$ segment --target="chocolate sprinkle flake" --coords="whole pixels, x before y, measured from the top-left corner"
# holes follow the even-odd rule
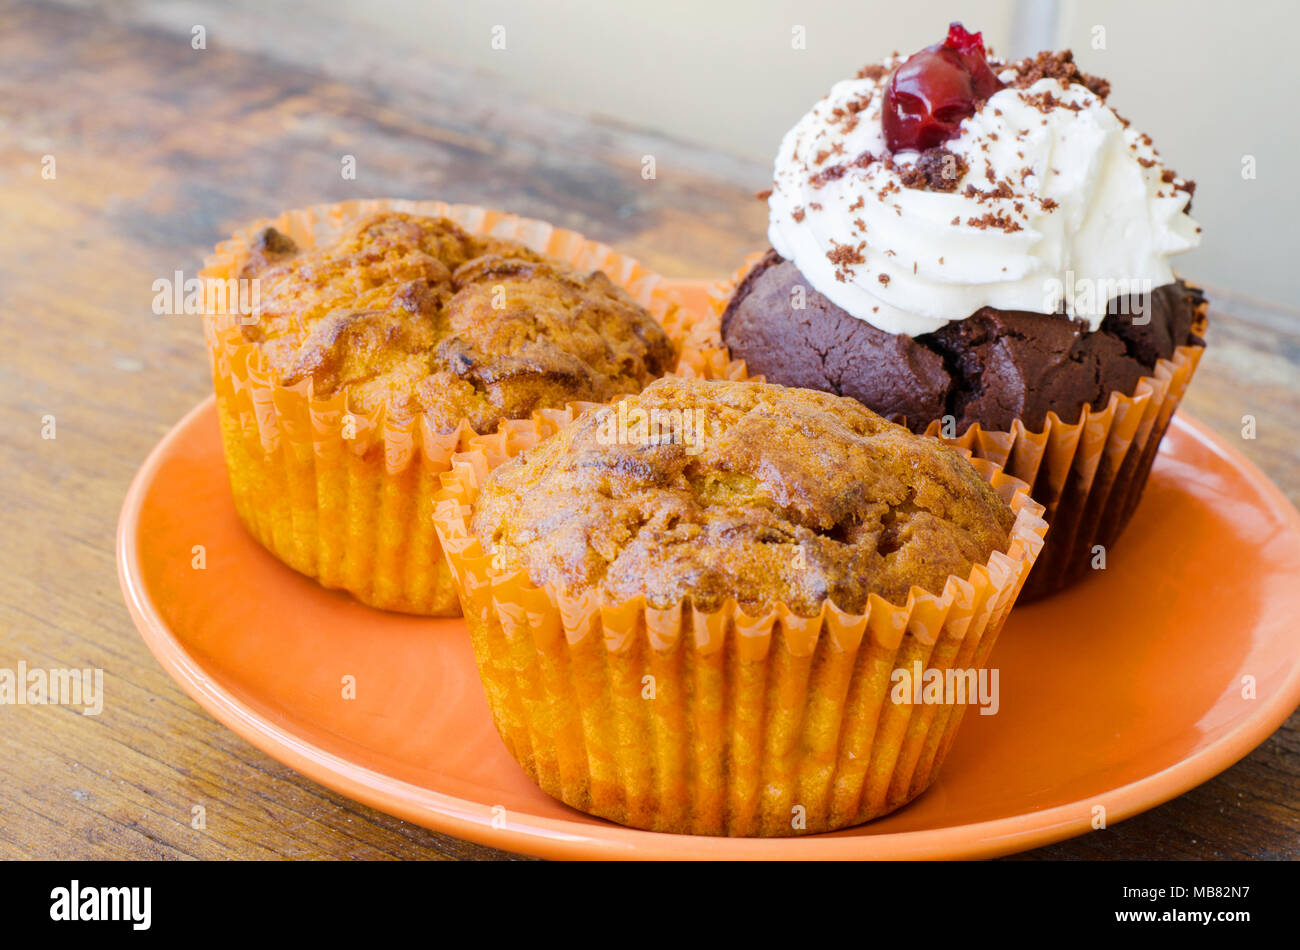
[[[1022,226],[1010,216],[1004,213],[987,212],[979,218],[967,218],[966,225],[982,230],[996,228],[1007,233],[1012,233],[1022,230]]]
[[[773,192],[773,189],[769,188],[756,192],[754,197],[762,201],[767,201],[771,196]]]
[[[1020,97],[1025,102],[1044,114],[1049,114],[1053,111],[1062,108],[1079,113],[1085,107],[1080,103],[1058,99],[1049,89],[1042,92],[1033,94],[1023,92]]]
[[[829,182],[842,178],[851,168],[866,169],[878,160],[868,151],[864,151],[850,161],[833,164],[826,167],[809,177],[808,181],[811,186],[819,189]],[[842,145],[838,148],[842,152]]]
[[[866,247],[865,241],[860,242],[855,246],[836,242],[831,239],[832,249],[826,253],[827,259],[836,266],[836,279],[842,282],[847,282],[852,273],[852,266],[864,263],[865,259],[861,251]]]
[[[1056,79],[1064,83],[1082,85],[1103,101],[1109,96],[1110,85],[1107,80],[1082,72],[1074,62],[1072,50],[1060,51],[1043,51],[1032,57],[1028,57],[1012,65],[1018,74],[1009,85],[1014,88],[1025,89],[1044,78]]]
[[[952,192],[956,190],[959,183],[970,169],[962,156],[937,146],[924,151],[913,165],[898,169],[902,184],[908,188],[941,192]]]
[[[965,219],[965,226],[982,230],[997,229],[1009,234],[1024,230],[1026,201],[1049,213],[1059,207],[1056,201],[1033,194],[1016,194],[1016,178],[1022,188],[1034,170],[1025,164],[999,179],[991,164],[985,163],[986,191],[967,181],[971,169],[964,157],[939,145],[922,151],[911,164],[897,164],[888,152],[877,156],[866,150],[852,158],[833,159],[846,153],[841,140],[817,151],[811,165],[802,165],[806,183],[816,190],[847,177],[855,170],[867,170],[878,164],[891,174],[868,184],[871,172],[851,180],[862,187],[846,210],[853,212],[864,207],[868,190],[882,206],[903,188],[960,194],[984,207],[974,216]],[[1077,102],[1062,98],[1051,90],[1031,93],[1027,91],[1042,78],[1084,87],[1103,104],[1111,91],[1107,80],[1083,72],[1074,61],[1071,50],[1057,52],[1045,51],[1012,63],[989,60],[996,74],[1014,74],[1004,88],[1016,89],[1021,100],[1043,114],[1041,125],[1048,125],[1047,115],[1062,108],[1079,112],[1094,105],[1090,99]],[[858,125],[858,117],[879,100],[879,88],[863,93],[831,110],[831,121],[846,135]],[[854,268],[865,263],[863,251],[867,243],[841,244],[831,240],[832,250],[825,255],[836,266],[836,278],[843,283],[854,278]],[[1186,192],[1190,198],[1195,188],[1194,182],[1180,180],[1154,159],[1135,156],[1144,168],[1158,168],[1161,183]],[[874,63],[859,70],[856,77],[880,83],[888,78],[894,68]],[[1016,213],[989,210],[987,202],[1001,200],[1012,201]],[[867,226],[862,217],[852,220],[855,236],[866,234]],[[986,153],[999,136],[990,133],[977,143]],[[796,223],[805,220],[805,207],[797,207],[790,212]],[[876,278],[886,287],[891,281],[888,274],[879,273]],[[1021,142],[1030,134],[1027,128],[1014,133]],[[951,226],[962,227],[963,215],[952,218]],[[1139,141],[1150,149],[1151,137],[1141,134]],[[823,207],[816,201],[808,203],[807,208],[820,211]],[[772,190],[757,193],[757,198],[768,199]],[[1026,157],[1022,148],[1014,153],[1023,163]],[[901,217],[901,206],[895,202],[892,206]]]
[[[841,178],[848,172],[848,166],[844,163],[838,163],[826,167],[810,177],[809,184],[815,188],[821,188],[827,183]]]
[[[874,98],[872,94],[867,94],[849,101],[843,105],[834,107],[830,113],[830,120],[832,124],[838,125],[844,134],[852,132],[860,122],[860,113],[866,110],[870,105]]]

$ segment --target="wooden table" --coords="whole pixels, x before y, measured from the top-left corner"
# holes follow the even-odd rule
[[[1,497],[0,664],[105,668],[111,701],[97,718],[63,707],[0,707],[0,857],[115,858],[484,858],[502,854],[404,823],[318,787],[256,750],[208,717],[161,671],[132,627],[119,593],[112,548],[119,505],[135,469],[163,433],[210,390],[198,319],[152,314],[153,280],[179,269],[192,276],[208,246],[244,220],[303,204],[366,196],[438,197],[500,207],[569,226],[634,254],[667,276],[722,275],[764,242],[765,208],[751,194],[766,183],[767,168],[709,154],[635,129],[519,104],[517,99],[451,70],[422,65],[380,88],[357,79],[367,64],[350,62],[352,79],[213,42],[200,53],[185,35],[132,19],[148,3],[114,13],[0,2],[0,349],[3,353],[0,450],[6,489]],[[1032,852],[1028,858],[1300,857],[1300,714],[1241,763],[1179,799],[1105,831]],[[1296,500],[1299,495],[1300,317],[1215,288],[1211,345],[1187,401],[1188,411],[1238,441],[1244,413],[1257,417],[1258,438],[1239,445]],[[658,178],[648,182],[639,175],[643,154],[656,156]],[[355,181],[339,174],[345,153],[358,159]],[[207,807],[206,830],[190,827],[194,804]],[[45,415],[56,416],[57,439],[40,437]],[[54,156],[55,178],[42,177],[44,155]]]

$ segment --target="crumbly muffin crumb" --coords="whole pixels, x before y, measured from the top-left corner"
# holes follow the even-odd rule
[[[913,585],[939,593],[950,575],[965,576],[995,550],[1005,550],[1014,515],[966,460],[936,440],[918,437],[847,398],[761,383],[667,378],[616,404],[587,413],[561,432],[492,472],[479,496],[471,528],[504,569],[524,569],[532,582],[575,596],[592,590],[615,602],[641,595],[654,607],[667,608],[687,597],[699,609],[714,610],[732,597],[751,615],[782,601],[799,615],[814,616],[828,599],[845,611],[864,612],[871,592],[901,604]]]
[[[525,418],[534,410],[580,400],[601,401],[637,391],[672,368],[675,352],[661,324],[602,272],[580,274],[516,241],[472,236],[448,219],[387,212],[356,221],[336,242],[305,250],[271,227],[257,234],[241,276],[259,278],[262,303],[258,321],[242,328],[245,338],[259,347],[276,381],[289,386],[310,378],[314,394],[327,398],[345,389],[354,408],[369,412],[382,405],[400,416],[422,411],[436,431],[451,431],[465,418],[477,432],[491,432],[502,418]]]

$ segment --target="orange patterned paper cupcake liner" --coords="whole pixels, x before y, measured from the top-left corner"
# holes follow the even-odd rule
[[[1052,411],[1039,431],[1031,431],[1018,419],[1009,431],[985,430],[976,423],[955,439],[941,437],[942,420],[931,420],[924,433],[1002,466],[1006,473],[1029,484],[1034,498],[1043,505],[1050,529],[1045,547],[1023,594],[1027,602],[1061,590],[1087,574],[1111,550],[1137,507],[1161,441],[1203,355],[1204,346],[1179,346],[1170,359],[1160,359],[1149,375],[1141,378],[1131,393],[1112,392],[1105,407],[1097,411],[1085,404],[1075,422],[1067,423]],[[751,254],[732,277],[711,288],[711,313],[697,321],[690,332],[697,347],[723,347],[720,319],[733,292],[762,254]],[[1203,337],[1207,323],[1205,303],[1201,306],[1192,331]]]
[[[507,420],[488,438],[477,437],[465,422],[452,432],[437,431],[422,414],[398,418],[380,408],[370,413],[351,409],[342,393],[330,399],[315,398],[308,380],[293,386],[280,386],[269,374],[260,351],[241,336],[238,314],[208,313],[205,326],[224,446],[237,513],[250,532],[283,562],[330,588],[344,589],[371,606],[418,614],[454,617],[459,611],[455,589],[433,528],[431,500],[452,457],[471,437],[496,460],[507,458],[553,431],[547,412],[526,420]],[[395,211],[450,218],[469,232],[518,240],[579,270],[601,269],[661,322],[680,351],[677,373],[710,377],[740,374],[718,347],[693,347],[692,314],[683,308],[659,276],[606,246],[543,222],[476,207],[428,201],[366,200],[299,209],[253,223],[218,245],[201,272],[203,279],[236,279],[249,256],[253,235],[271,225],[305,248],[338,234],[351,221],[374,212]]]
[[[872,595],[864,615],[847,614],[828,602],[816,617],[799,617],[781,603],[760,617],[749,617],[732,601],[708,614],[683,604],[661,611],[638,599],[620,603],[565,598],[533,585],[522,572],[502,573],[468,528],[473,501],[493,462],[477,445],[454,458],[434,511],[437,530],[461,596],[481,678],[496,727],[513,757],[546,793],[583,812],[649,830],[710,835],[773,836],[821,832],[858,824],[902,807],[932,784],[962,719],[965,705],[897,703],[892,695],[894,670],[981,670],[1043,544],[1046,523],[1024,484],[983,459],[972,462],[1017,514],[1007,547],[962,578],[951,576],[940,594],[914,588],[902,607]]]

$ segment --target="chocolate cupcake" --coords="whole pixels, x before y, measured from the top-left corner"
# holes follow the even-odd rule
[[[1112,392],[1128,393],[1163,360],[1171,360],[1179,346],[1204,346],[1198,333],[1205,304],[1202,292],[1180,280],[1154,289],[1147,296],[1110,300],[1106,317],[1094,333],[1080,320],[986,307],[924,335],[890,334],[856,318],[813,289],[795,265],[770,249],[748,272],[731,297],[720,324],[723,338],[734,357],[745,360],[748,372],[788,385],[817,389],[857,399],[891,420],[923,433],[932,420],[949,417],[956,434],[978,424],[988,430],[1009,430],[1018,419],[1029,429],[1042,429],[1050,411],[1065,419],[1077,418],[1086,406],[1104,406]],[[1148,309],[1146,322],[1137,325],[1130,316],[1139,307]],[[803,295],[802,311],[790,304]]]
[[[1150,141],[1107,106],[1108,83],[1080,71],[1067,51],[1008,63],[986,56],[980,37],[954,24],[946,41],[903,60],[891,59],[836,85],[785,137],[778,154],[769,202],[771,247],[729,291],[718,330],[731,355],[768,380],[851,396],[892,420],[957,442],[1031,483],[1053,527],[1027,596],[1041,595],[1077,579],[1114,543],[1136,504],[1160,440],[1203,349],[1204,295],[1172,273],[1169,256],[1196,246],[1200,230],[1187,214],[1194,186],[1163,166]]]

